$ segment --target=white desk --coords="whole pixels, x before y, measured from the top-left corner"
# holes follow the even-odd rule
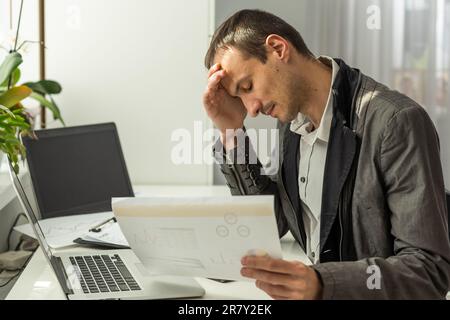
[[[46,299],[50,300],[66,298],[51,268],[48,264],[41,250],[38,249],[6,298],[7,300],[28,299],[32,299],[39,300]],[[200,285],[205,289],[206,293],[203,299],[270,299],[270,297],[262,291],[257,288],[252,282],[240,282],[221,283],[203,278],[196,278]],[[221,186],[179,186],[175,187],[171,186],[139,186],[134,188],[137,196],[153,195],[154,196],[182,196],[186,195],[193,196],[210,196],[229,195],[229,188]],[[289,233],[282,241],[283,257],[289,260],[299,260],[306,263],[307,259],[302,250]],[[84,250],[88,251],[91,249],[81,248],[69,248],[64,251]]]
[[[6,298],[8,300],[59,300],[66,298],[51,268],[48,264],[41,250],[38,249]],[[263,300],[271,298],[266,294],[260,290],[251,282],[241,282],[239,281],[227,283],[221,283],[203,278],[196,278],[199,284],[205,289],[206,293],[201,299],[259,299]],[[301,258],[306,258],[299,247],[291,237],[282,240],[283,255],[285,259],[294,260],[304,260]],[[78,247],[76,251],[80,251]],[[87,251],[90,249],[82,249]]]

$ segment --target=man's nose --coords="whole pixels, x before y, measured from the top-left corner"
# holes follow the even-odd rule
[[[247,99],[243,99],[244,104],[247,110],[247,111],[251,117],[256,117],[259,113],[260,112],[262,107],[262,103],[260,101],[256,100]]]

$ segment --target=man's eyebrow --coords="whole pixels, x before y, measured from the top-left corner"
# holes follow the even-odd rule
[[[250,77],[250,75],[247,75],[243,77],[236,83],[234,92],[234,96],[237,96],[239,93],[241,84],[245,81],[249,79]]]

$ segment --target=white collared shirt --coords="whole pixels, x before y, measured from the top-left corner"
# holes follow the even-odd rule
[[[328,97],[327,103],[318,128],[311,132],[312,122],[307,117],[300,113],[291,123],[290,130],[302,136],[300,140],[300,157],[298,175],[299,194],[301,202],[304,223],[307,241],[306,246],[306,254],[314,264],[319,263],[320,249],[320,222],[322,202],[322,193],[326,158],[331,125],[333,114],[333,108],[332,89],[335,78],[340,66],[330,57],[322,56],[318,59],[320,59],[327,64],[332,66],[332,74],[330,90]]]

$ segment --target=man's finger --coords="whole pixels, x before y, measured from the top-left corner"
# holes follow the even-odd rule
[[[300,275],[306,271],[305,265],[299,262],[291,262],[279,259],[274,259],[267,256],[263,257],[251,256],[247,256],[242,258],[241,262],[244,267],[263,270],[285,274]]]
[[[283,299],[288,299],[292,294],[292,290],[284,286],[276,285],[275,285],[261,281],[257,281],[255,284],[258,288],[266,292],[268,295],[273,296],[281,297]]]
[[[218,89],[220,82],[223,79],[224,73],[222,69],[221,71],[219,71],[214,74],[209,78],[208,83],[207,85],[208,89]]]
[[[207,78],[208,76],[208,78],[214,73],[219,70],[220,70],[221,67],[219,63],[218,63],[214,65],[209,69],[208,74]]]
[[[293,284],[294,278],[290,275],[282,273],[271,272],[263,270],[248,268],[245,267],[241,269],[241,274],[245,277],[254,279],[268,283],[279,285],[284,285],[288,286]]]

